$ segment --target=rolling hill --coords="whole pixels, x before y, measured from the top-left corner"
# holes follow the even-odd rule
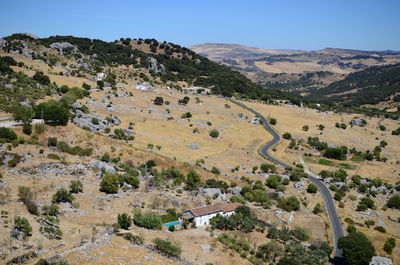
[[[68,36],[52,36],[48,38],[34,38],[28,34],[14,34],[0,40],[0,49],[6,53],[18,55],[31,59],[42,61],[51,65],[67,70],[67,74],[72,74],[76,76],[93,76],[103,71],[115,71],[117,79],[123,79],[124,75],[131,74],[128,70],[121,74],[121,68],[132,68],[138,70],[138,80],[156,82],[174,87],[177,83],[183,86],[199,86],[211,89],[212,94],[232,95],[237,94],[242,97],[257,99],[286,98],[294,98],[290,95],[271,90],[267,90],[256,84],[238,72],[229,69],[195,53],[191,50],[169,42],[159,42],[154,39],[138,39],[122,38],[113,42]]]
[[[188,48],[204,55],[208,58],[228,67],[235,70],[239,71],[255,82],[261,84],[264,88],[289,92],[303,95],[307,95],[312,91],[325,87],[331,83],[344,79],[348,75],[375,66],[381,66],[400,63],[400,53],[393,51],[364,51],[348,49],[328,48],[315,51],[301,51],[271,50],[254,48],[250,48],[245,46],[224,44],[200,44]]]

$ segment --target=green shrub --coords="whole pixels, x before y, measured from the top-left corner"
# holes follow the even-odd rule
[[[396,245],[396,239],[392,237],[391,238],[387,238],[387,240],[386,240],[384,245],[383,250],[389,254],[392,254],[392,252]]]
[[[157,96],[153,101],[155,105],[163,105],[164,101],[165,100],[161,97]]]
[[[144,240],[142,236],[138,235],[134,235],[130,233],[125,233],[121,235],[123,236],[122,237],[127,240],[131,242],[132,244],[141,245],[144,243]]]
[[[373,256],[375,256],[375,250],[373,244],[369,240],[363,233],[359,232],[349,233],[346,237],[339,238],[338,247],[342,249],[344,257],[346,264],[350,264],[359,265],[369,264]]]
[[[356,232],[356,227],[352,225],[349,225],[347,228],[347,232],[349,233],[353,233]]]
[[[47,158],[56,160],[60,160],[61,158],[56,154],[51,153],[47,155]]]
[[[188,118],[188,119],[192,117],[192,114],[189,112],[182,114],[181,117],[183,119]]]
[[[11,168],[16,166],[21,160],[21,156],[17,154],[13,154],[12,160],[11,158],[7,163],[8,167],[10,167]]]
[[[170,232],[174,232],[175,231],[175,227],[176,226],[172,225],[168,227],[168,229]]]
[[[53,195],[52,200],[54,203],[67,202],[71,203],[75,198],[71,193],[64,188],[61,188]]]
[[[58,141],[56,137],[49,137],[48,140],[48,144],[46,144],[50,147],[56,147],[58,143]]]
[[[6,140],[6,142],[10,142],[17,139],[17,137],[16,133],[12,130],[8,128],[0,127],[0,138],[2,138]]]
[[[109,162],[111,158],[109,154],[109,152],[108,154],[107,152],[103,154],[100,160],[104,162]]]
[[[395,194],[397,195],[394,195],[390,198],[389,199],[387,202],[387,207],[395,209],[400,209],[400,194]]]
[[[292,139],[292,135],[289,133],[287,132],[283,134],[283,138],[287,140],[291,140]]]
[[[59,213],[59,209],[58,205],[54,204],[50,204],[52,205],[44,206],[42,210],[44,215],[53,216],[57,216]]]
[[[32,126],[29,124],[25,125],[23,125],[23,130],[22,128],[23,133],[27,135],[31,135],[32,133]]]
[[[271,175],[267,178],[266,183],[266,184],[269,188],[276,189],[280,186],[282,177],[278,175]]]
[[[272,173],[276,171],[276,166],[271,164],[264,163],[260,165],[260,170],[265,173],[272,172]]]
[[[314,184],[309,184],[307,188],[307,192],[310,193],[316,193],[318,190],[317,186]]]
[[[271,125],[276,125],[277,123],[277,119],[275,118],[271,118],[269,122]]]
[[[246,202],[246,201],[240,197],[236,196],[232,196],[230,199],[230,202],[234,203],[235,202],[243,204],[247,203]]]
[[[26,218],[18,216],[17,215],[14,219],[14,229],[24,233],[24,236],[30,236],[32,231],[32,228],[29,222]]]
[[[36,118],[42,118],[46,121],[44,122],[50,123],[56,125],[63,125],[63,126],[67,125],[70,115],[68,109],[61,105],[62,104],[53,100],[49,100],[49,101],[41,103],[34,107],[35,117]]]
[[[134,214],[134,216],[133,221],[135,225],[141,227],[149,229],[158,230],[160,230],[162,226],[162,221],[160,216],[154,213],[148,212],[143,213],[139,211]]]
[[[131,225],[131,219],[128,214],[124,213],[122,214],[118,214],[118,223],[122,229],[128,230]]]
[[[365,223],[369,229],[370,226],[374,226],[375,225],[375,221],[371,220],[367,220],[363,223]]]
[[[190,190],[197,190],[200,185],[201,181],[199,174],[194,170],[192,168],[188,173],[186,179],[186,184],[185,189]]]
[[[50,84],[50,80],[48,76],[43,73],[42,71],[40,71],[36,72],[33,76],[32,79],[37,81],[39,83],[43,85],[48,85]]]
[[[117,193],[119,189],[120,183],[119,179],[117,175],[111,174],[106,173],[104,177],[102,179],[100,183],[100,191],[109,194],[113,194]]]
[[[219,169],[218,168],[214,166],[211,170],[212,173],[216,175],[219,175],[221,173]]]
[[[173,257],[178,257],[181,255],[182,251],[179,245],[173,243],[169,241],[163,240],[159,238],[155,238],[153,241],[154,245],[155,243],[155,248],[162,253],[168,256]]]
[[[378,231],[382,233],[386,233],[386,229],[384,227],[380,226],[376,226],[375,225],[374,230]]]
[[[288,212],[300,210],[300,203],[296,197],[295,196],[291,196],[287,198],[279,198],[278,203],[278,207]]]
[[[209,135],[213,138],[218,138],[219,136],[219,131],[215,129],[214,129],[210,131]]]
[[[314,214],[317,214],[323,212],[323,210],[322,206],[318,203],[317,203],[314,208],[313,211]]]
[[[70,187],[70,192],[73,193],[78,193],[83,192],[83,185],[81,181],[79,180],[73,180],[72,182],[71,180]]]

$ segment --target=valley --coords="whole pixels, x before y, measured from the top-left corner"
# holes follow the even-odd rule
[[[295,260],[304,264],[328,264],[335,256],[331,223],[321,193],[308,177],[307,168],[319,177],[331,194],[346,235],[361,230],[372,243],[377,255],[390,258],[396,263],[400,262],[398,246],[388,252],[384,245],[389,238],[400,240],[398,194],[400,189],[399,122],[395,119],[311,108],[304,104],[290,103],[298,97],[262,88],[241,75],[175,44],[148,39],[121,39],[112,43],[68,36],[35,39],[19,34],[1,40],[0,117],[9,117],[20,122],[19,126],[0,127],[0,227],[0,260],[6,264],[166,264],[281,264]],[[240,203],[234,215],[212,219],[208,225],[199,225],[179,219],[189,210],[227,203]],[[232,98],[262,114],[283,139],[268,152],[291,166],[285,168],[266,159],[258,151],[273,138],[253,113],[226,99]],[[246,52],[255,57],[267,53],[277,56],[300,56],[301,51],[269,51],[254,49]],[[41,120],[39,124],[31,125],[31,118]],[[340,51],[320,51],[331,55]],[[178,220],[178,225],[165,225]]]

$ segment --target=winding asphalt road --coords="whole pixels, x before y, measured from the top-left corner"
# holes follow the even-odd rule
[[[318,180],[318,176],[309,171],[303,160],[301,162],[305,168],[305,172],[309,175],[309,179],[317,186],[323,197],[330,221],[331,223],[333,235],[335,251],[335,260],[338,260],[337,264],[342,262],[338,261],[342,259],[342,250],[338,248],[337,242],[339,238],[344,236],[344,231],[342,226],[337,212],[335,206],[332,196],[329,190],[322,181]],[[269,149],[276,145],[281,140],[281,136],[277,132],[269,123],[265,118],[265,117],[258,112],[237,101],[230,98],[224,98],[227,100],[247,110],[257,116],[261,121],[266,130],[272,134],[273,139],[266,144],[261,147],[259,151],[261,155],[270,160],[283,167],[288,167],[290,165],[276,158],[269,154]]]

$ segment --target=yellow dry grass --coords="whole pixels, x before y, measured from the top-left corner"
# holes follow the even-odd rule
[[[393,183],[398,181],[398,176],[400,169],[400,165],[396,163],[399,159],[400,143],[397,136],[391,135],[391,131],[396,129],[399,125],[397,121],[386,119],[382,120],[377,118],[364,117],[368,123],[365,127],[356,126],[352,127],[349,124],[350,120],[354,117],[363,115],[347,114],[337,114],[330,112],[319,112],[315,110],[291,106],[284,106],[270,105],[248,102],[244,103],[268,117],[273,117],[278,120],[276,128],[280,134],[287,132],[291,133],[294,138],[298,140],[302,139],[306,142],[309,136],[313,137],[318,136],[320,140],[326,142],[332,146],[346,146],[349,148],[355,148],[360,151],[373,150],[375,146],[379,145],[380,141],[384,140],[388,143],[387,147],[383,148],[381,156],[389,158],[387,162],[366,161],[362,163],[354,163],[351,161],[343,161],[346,163],[358,166],[356,170],[350,171],[350,173],[356,173],[364,177],[375,178],[380,178]],[[281,158],[292,162],[296,159],[296,155],[283,151],[290,142],[284,139],[283,142],[277,146],[277,156]],[[317,164],[309,164],[311,170],[317,173],[323,169],[329,169],[329,167]],[[336,122],[345,123],[349,126],[345,130],[335,127]],[[377,128],[381,124],[387,126],[387,131],[382,132]],[[325,128],[322,132],[317,128],[318,124],[323,124]],[[303,125],[308,125],[310,129],[306,132],[302,130]],[[342,163],[338,160],[337,163]]]

